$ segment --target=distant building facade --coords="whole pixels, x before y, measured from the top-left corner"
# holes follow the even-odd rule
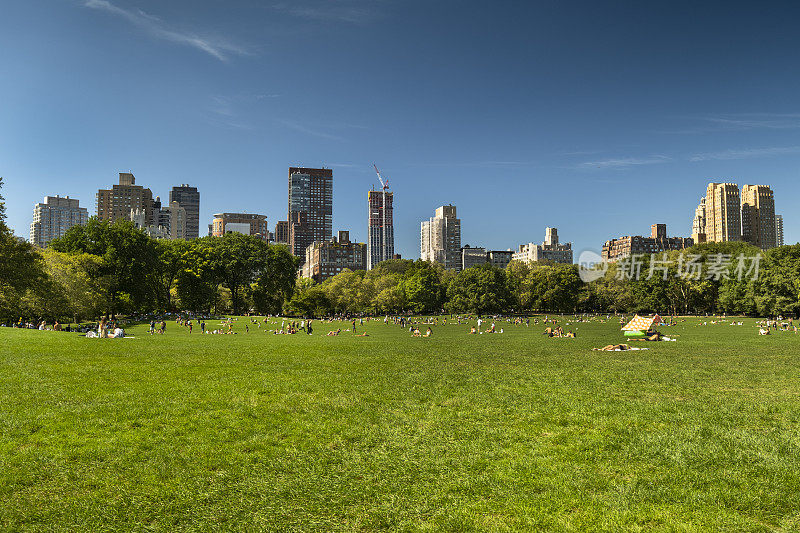
[[[784,246],[784,235],[783,216],[779,214],[775,215],[776,230],[776,246]]]
[[[499,268],[503,268],[507,267],[509,263],[513,260],[513,250],[491,250],[487,252],[487,262],[493,266]]]
[[[449,270],[461,270],[462,265],[461,242],[461,221],[457,217],[456,206],[448,205],[436,208],[434,217],[421,223],[420,250],[420,256],[422,260],[439,263]]]
[[[274,242],[279,243],[283,243],[285,244],[289,242],[289,225],[288,221],[278,221],[275,226],[273,237]]]
[[[741,240],[741,200],[738,185],[731,183],[712,183],[708,183],[705,199],[706,216],[705,237],[708,242],[718,242],[737,241]]]
[[[131,173],[119,173],[119,184],[113,185],[111,190],[98,190],[96,197],[97,215],[100,220],[114,221],[119,219],[126,220],[130,219],[131,210],[140,210],[144,213],[146,225],[155,225],[153,196],[151,190],[135,184],[135,176]]]
[[[385,190],[375,191],[368,191],[368,211],[367,270],[371,270],[376,265],[381,262],[392,258],[394,254],[393,209],[393,193]]]
[[[171,201],[169,206],[161,208],[158,215],[158,225],[163,227],[170,239],[187,239],[188,223],[189,220],[187,210],[177,201]]]
[[[200,218],[200,195],[196,187],[189,186],[187,183],[180,186],[176,186],[171,189],[169,196],[170,207],[175,201],[185,210],[186,222],[185,239],[193,239],[199,237]]]
[[[470,247],[468,244],[461,248],[462,258],[462,264],[461,269],[464,270],[487,263],[487,250],[482,247]]]
[[[695,214],[692,225],[692,238],[694,243],[698,244],[706,242],[706,200],[704,196],[695,210]]]
[[[170,239],[170,236],[167,229],[163,225],[149,224],[147,222],[147,216],[145,211],[141,209],[135,209],[130,212],[129,217],[136,227],[142,230],[151,238],[159,240],[162,239]]]
[[[367,262],[367,244],[350,242],[349,231],[339,231],[338,236],[323,242],[314,242],[306,248],[305,261],[301,269],[302,276],[320,282],[332,277],[346,269],[353,270],[366,270]]]
[[[288,207],[289,243],[290,251],[296,256],[304,260],[306,250],[311,243],[330,241],[332,236],[332,169],[320,169],[300,167],[290,167],[288,183]]]
[[[602,259],[609,262],[613,262],[637,254],[650,254],[674,250],[680,250],[691,247],[693,243],[692,238],[676,237],[668,237],[666,224],[653,224],[651,228],[651,236],[627,236],[605,242],[602,249]]]
[[[73,226],[86,224],[88,220],[88,209],[79,206],[79,200],[67,197],[53,196],[45,196],[43,202],[35,205],[33,213],[33,220],[30,226],[29,240],[31,244],[44,248],[54,239],[61,237]]]
[[[467,245],[461,248],[462,258],[462,270],[485,264],[490,264],[495,267],[500,268],[505,268],[511,262],[513,254],[511,250],[487,250],[482,247],[471,247]]]
[[[267,215],[243,213],[220,213],[214,215],[212,226],[212,236],[220,237],[227,233],[238,233],[256,236],[268,242],[269,236],[269,231],[267,225]]]
[[[774,197],[772,189],[765,185],[743,185],[741,192],[741,206],[742,240],[747,242],[764,250],[773,248],[777,245],[776,234]]]
[[[557,228],[547,227],[544,243],[539,244],[531,243],[519,245],[517,251],[512,254],[513,260],[528,263],[544,260],[551,261],[555,263],[569,264],[573,264],[573,252],[571,243],[560,243],[559,241]]]

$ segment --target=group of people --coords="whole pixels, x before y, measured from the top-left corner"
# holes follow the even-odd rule
[[[492,322],[490,326],[484,331],[480,331],[481,324],[482,320],[478,319],[478,327],[472,326],[467,334],[472,334],[495,333],[504,333],[504,329],[502,328],[498,331],[494,322]]]
[[[424,335],[420,332],[419,328],[413,326],[412,331],[412,337],[431,337],[432,335],[432,328],[428,327]]]
[[[123,338],[126,336],[124,331],[115,320],[110,320],[108,316],[104,316],[98,324],[97,332],[92,331],[86,332],[86,337],[95,338],[95,337],[104,338]]]
[[[158,327],[155,319],[151,319],[149,325],[149,332],[151,336],[157,332],[163,335],[166,330],[166,323],[163,319],[158,323]]]
[[[554,328],[548,326],[543,333],[545,335],[549,337],[566,338],[575,338],[576,336],[575,332],[569,329],[565,334],[561,326],[557,326]]]

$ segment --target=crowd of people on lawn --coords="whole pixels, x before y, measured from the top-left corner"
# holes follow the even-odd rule
[[[338,315],[321,319],[293,319],[269,315],[265,317],[205,317],[191,314],[168,313],[162,316],[134,317],[119,320],[106,316],[94,324],[62,324],[57,321],[50,324],[43,320],[34,322],[21,319],[0,326],[45,331],[79,332],[90,338],[128,338],[122,323],[149,323],[149,335],[162,335],[166,333],[168,315],[174,317],[176,325],[191,334],[196,330],[205,335],[234,335],[240,333],[250,334],[252,330],[277,335],[313,334],[316,321],[322,324],[350,323],[348,328],[337,327],[326,332],[324,336],[335,337],[344,334],[360,337],[369,336],[364,328],[366,323],[382,321],[387,326],[393,325],[406,329],[412,337],[432,337],[434,326],[469,325],[468,335],[504,333],[503,327],[498,327],[498,322],[505,322],[507,326],[524,327],[546,325],[542,334],[549,338],[577,338],[577,328],[569,328],[570,324],[618,322],[623,325],[629,320],[623,315],[588,313],[568,315],[536,317],[495,315],[486,317],[471,314],[442,316],[407,316],[403,315],[376,317]],[[798,329],[793,318],[778,317],[760,320],[755,323],[758,335],[769,335],[779,332],[790,332],[797,334]],[[628,341],[675,341],[677,335],[665,335],[656,330],[656,326],[676,326],[680,322],[687,322],[685,317],[664,319],[655,315],[657,319],[652,328],[635,338],[629,338]],[[744,322],[730,319],[723,315],[717,316],[708,315],[709,320],[698,321],[694,326],[707,326],[720,325],[743,326]],[[594,350],[609,351],[626,351],[646,348],[633,348],[628,344],[621,343],[608,345]],[[216,318],[220,321],[216,327],[208,327],[206,321]]]

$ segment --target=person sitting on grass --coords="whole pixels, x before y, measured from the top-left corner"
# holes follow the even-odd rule
[[[770,331],[769,329],[759,328],[759,335],[770,335]]]
[[[469,334],[476,334],[477,332],[475,327],[473,325],[468,333]]]
[[[412,333],[412,337],[420,337],[422,336],[421,333],[418,328],[414,327]]]
[[[543,333],[543,334],[548,336],[549,337],[553,337],[553,328],[551,327],[547,327]]]
[[[424,336],[426,337],[430,337],[432,334],[432,329],[429,327],[428,327]]]
[[[567,332],[565,336],[567,338],[574,338],[576,337],[575,333],[571,330]]]

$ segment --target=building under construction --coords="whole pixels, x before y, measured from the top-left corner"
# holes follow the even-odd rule
[[[373,191],[368,191],[368,231],[367,254],[367,269],[371,271],[378,263],[392,258],[394,254],[393,211],[393,193],[385,190]]]

